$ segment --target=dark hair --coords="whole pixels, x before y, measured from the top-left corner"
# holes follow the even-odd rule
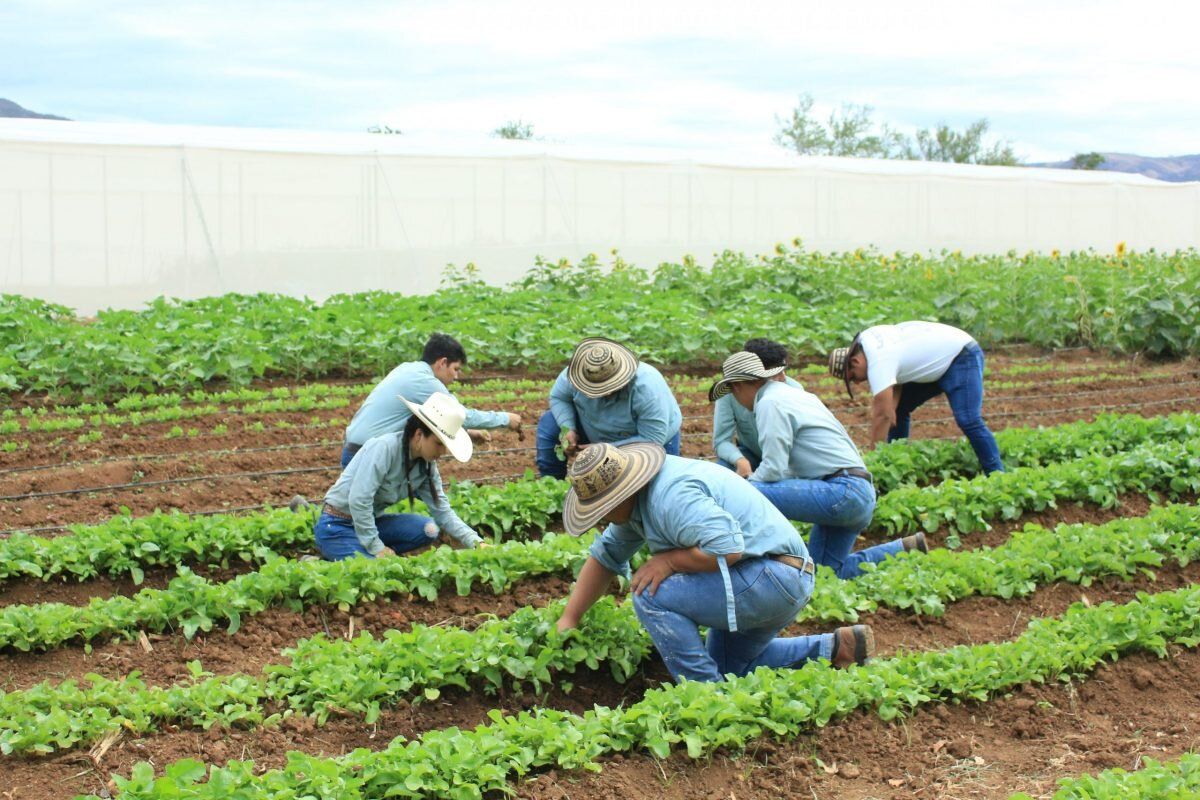
[[[782,344],[766,338],[753,338],[746,341],[743,347],[744,350],[758,355],[762,362],[764,368],[771,369],[777,367],[786,367],[788,356],[786,347]]]
[[[410,464],[410,444],[415,432],[420,431],[427,436],[435,435],[430,427],[415,414],[411,414],[404,428],[401,445],[402,451],[402,468],[407,487],[410,511],[414,502],[413,482],[409,480]],[[419,459],[425,466],[425,474],[431,497],[437,499],[438,495],[429,462]]]
[[[438,332],[431,335],[424,347],[421,360],[431,365],[445,357],[451,363],[456,362],[467,363],[467,357],[462,345],[450,335]]]

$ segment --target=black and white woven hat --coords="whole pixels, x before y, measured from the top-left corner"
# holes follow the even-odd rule
[[[784,371],[785,367],[781,366],[768,369],[764,367],[760,357],[754,353],[746,351],[740,351],[728,357],[723,364],[722,371],[723,377],[714,383],[709,392],[709,401],[715,401],[730,392],[731,383],[771,378]]]

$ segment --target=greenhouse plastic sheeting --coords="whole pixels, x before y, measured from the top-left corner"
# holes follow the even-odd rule
[[[538,142],[424,140],[403,136],[0,120],[0,290],[66,303],[87,313],[106,306],[134,307],[158,295],[193,297],[231,292],[270,291],[321,299],[333,293],[376,289],[420,293],[436,290],[446,263],[475,263],[483,280],[503,284],[525,273],[536,257],[577,259],[592,252],[606,259],[614,247],[631,262],[648,267],[692,253],[702,264],[724,248],[762,254],[798,236],[812,250],[854,249],[987,252],[1093,248],[1108,252],[1121,240],[1133,249],[1175,249],[1200,245],[1200,183],[1172,184],[1124,174],[788,156],[748,159],[721,153],[588,149]]]

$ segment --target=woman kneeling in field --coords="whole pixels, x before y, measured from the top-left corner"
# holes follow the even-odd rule
[[[316,543],[324,559],[339,560],[358,555],[370,557],[391,556],[435,542],[442,530],[468,548],[480,546],[482,538],[453,512],[442,488],[436,460],[448,452],[461,463],[470,460],[473,445],[463,425],[466,411],[461,404],[447,394],[434,393],[420,406],[401,397],[412,413],[403,431],[369,438],[325,496],[323,512],[315,525]],[[433,517],[412,513],[386,514],[381,512],[405,496],[412,502],[414,496],[426,503]]]

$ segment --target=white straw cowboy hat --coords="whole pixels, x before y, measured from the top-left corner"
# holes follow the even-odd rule
[[[573,535],[579,535],[590,529],[614,508],[646,485],[660,470],[667,454],[662,446],[647,442],[635,442],[619,446],[600,444],[588,446],[577,456],[568,473],[569,489],[564,501],[563,520],[565,529]]]
[[[723,377],[714,383],[709,392],[709,402],[715,401],[730,392],[730,384],[739,382],[771,378],[784,371],[785,367],[781,366],[768,369],[763,366],[761,358],[757,354],[746,351],[740,351],[728,357],[723,364],[722,371]]]
[[[592,337],[583,340],[578,344],[569,363],[567,371],[568,379],[575,388],[589,398],[599,398],[617,391],[626,386],[635,376],[639,362],[638,357],[626,347],[616,342],[600,337]]]
[[[454,458],[462,463],[470,460],[473,450],[473,444],[464,426],[466,410],[456,399],[446,393],[433,393],[421,406],[413,403],[403,396],[399,396],[413,414],[426,424],[443,443]]]

